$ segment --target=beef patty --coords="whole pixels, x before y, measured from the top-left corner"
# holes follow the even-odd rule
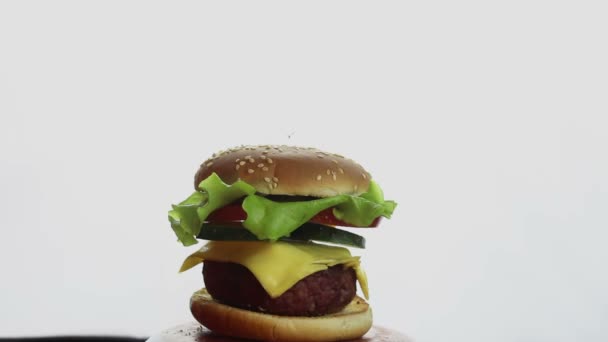
[[[325,270],[314,273],[302,279],[280,296],[276,298],[271,298],[251,272],[245,267],[239,264],[224,262],[204,261],[203,275],[206,288],[210,295],[216,300],[231,306],[271,314],[287,316],[318,316],[338,312],[354,298],[356,291],[356,275],[354,270],[340,265],[333,266]]]

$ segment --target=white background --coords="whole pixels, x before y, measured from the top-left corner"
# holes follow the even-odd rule
[[[399,207],[392,220],[365,234],[369,242],[362,259],[369,275],[376,323],[401,330],[421,341],[606,341],[608,337],[608,175],[607,139],[608,89],[607,8],[598,1],[449,1],[401,2],[370,1],[242,2],[35,2],[0,2],[0,336],[59,334],[129,334],[144,336],[190,319],[187,306],[191,292],[202,286],[200,271],[176,274],[183,257],[193,250],[177,244],[165,216],[169,207],[192,192],[193,175],[199,163],[217,150],[241,144],[280,143],[313,146],[348,156],[364,164]]]

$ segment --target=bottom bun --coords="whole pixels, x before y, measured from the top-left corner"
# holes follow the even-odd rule
[[[193,294],[190,301],[191,312],[196,320],[209,329],[219,334],[235,337],[267,341],[305,342],[339,341],[360,338],[372,327],[372,310],[364,300],[357,296],[341,311],[330,315],[315,317],[302,317],[270,315],[237,308],[225,305],[213,300],[205,289],[201,289]]]

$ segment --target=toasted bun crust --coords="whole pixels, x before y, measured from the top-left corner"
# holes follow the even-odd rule
[[[221,335],[266,341],[301,342],[314,342],[337,341],[355,339],[364,335],[372,327],[372,312],[368,304],[362,299],[357,297],[341,311],[335,314],[318,317],[301,317],[279,316],[259,313],[231,307],[214,301],[204,288],[193,294],[190,301],[191,312],[196,320],[209,329]]]
[[[354,161],[336,154],[327,153],[314,148],[307,148],[288,146],[242,146],[217,153],[203,163],[195,176],[195,189],[199,183],[214,172],[225,182],[231,184],[241,179],[254,187],[259,193],[277,195],[292,195],[322,197],[328,197],[343,194],[350,194],[357,195],[367,191],[371,177],[369,173]]]

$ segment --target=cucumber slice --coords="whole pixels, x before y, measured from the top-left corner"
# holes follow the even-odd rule
[[[362,236],[343,230],[319,224],[311,223],[307,223],[294,231],[288,236],[280,238],[281,241],[295,241],[299,242],[306,241],[318,241],[360,248],[365,248],[365,240]],[[257,241],[256,236],[243,227],[234,225],[205,223],[202,227],[197,237],[199,239],[222,241]]]
[[[336,228],[314,223],[306,223],[291,233],[288,237],[283,238],[287,240],[308,241],[320,241],[343,245],[360,248],[365,248],[365,238],[359,235],[343,230]]]
[[[198,239],[210,240],[219,241],[256,241],[258,240],[256,236],[242,226],[225,224],[219,224],[205,223],[202,227],[199,234],[197,236]]]

